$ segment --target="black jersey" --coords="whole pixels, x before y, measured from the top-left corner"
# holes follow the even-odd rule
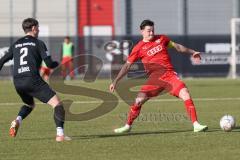
[[[40,40],[31,36],[27,35],[27,36],[23,37],[18,40],[10,47],[8,52],[0,59],[0,70],[5,62],[11,59],[15,60],[14,61],[14,84],[17,92],[20,96],[22,98],[23,102],[29,105],[33,105],[33,97],[37,98],[42,102],[46,103],[56,94],[40,76],[39,72],[40,66],[43,60],[49,68],[54,68],[58,66],[58,63],[52,60],[47,51],[46,45]]]
[[[14,60],[14,77],[18,77],[35,76],[39,76],[39,70],[42,60],[47,58],[48,54],[48,53],[45,43],[40,40],[31,36],[26,36],[22,38],[21,38],[14,43],[10,48],[9,53]]]
[[[5,54],[0,60],[0,71],[4,63],[11,59],[14,59],[14,74],[13,72],[14,77],[36,77],[36,76],[40,77],[39,71],[42,61],[43,60],[49,68],[54,68],[58,66],[58,62],[52,61],[51,57],[48,53],[46,46],[42,41],[29,35],[26,36],[21,38],[14,43],[9,49],[8,53]]]

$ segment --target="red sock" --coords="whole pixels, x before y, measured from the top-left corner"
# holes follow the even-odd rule
[[[191,119],[192,123],[196,121],[197,121],[197,116],[195,107],[193,101],[191,99],[187,99],[189,100],[184,101],[185,107],[188,114]]]
[[[135,105],[135,104],[131,106],[128,114],[127,123],[128,125],[132,125],[133,121],[137,118],[140,112],[141,108],[141,106]]]

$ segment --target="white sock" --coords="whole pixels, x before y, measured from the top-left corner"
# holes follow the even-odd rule
[[[17,116],[16,120],[18,120],[19,124],[20,125],[21,125],[22,119],[22,117],[21,116]]]
[[[201,124],[198,123],[198,121],[195,121],[193,124],[193,126],[197,126]]]
[[[130,128],[132,126],[127,124],[126,123],[125,127]]]
[[[64,135],[64,131],[63,128],[59,127],[56,128],[57,132],[57,136],[63,136]]]

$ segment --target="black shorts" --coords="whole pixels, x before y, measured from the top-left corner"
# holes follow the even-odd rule
[[[21,98],[23,102],[29,105],[33,105],[34,103],[34,102],[33,98],[37,98],[39,100],[44,103],[47,103],[55,94],[56,96],[56,92],[53,91],[45,81],[43,81],[41,77],[22,77],[20,78],[14,78],[14,82],[15,88],[18,94]]]

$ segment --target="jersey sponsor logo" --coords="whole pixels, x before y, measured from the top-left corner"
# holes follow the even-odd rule
[[[15,47],[16,48],[20,48],[26,46],[36,46],[36,44],[32,42],[27,42],[25,43],[16,44]]]
[[[149,56],[152,56],[161,51],[162,51],[163,47],[160,45],[156,45],[158,46],[154,47],[147,52],[148,57]]]
[[[18,74],[30,71],[29,67],[27,66],[28,67],[24,67],[18,68]]]

